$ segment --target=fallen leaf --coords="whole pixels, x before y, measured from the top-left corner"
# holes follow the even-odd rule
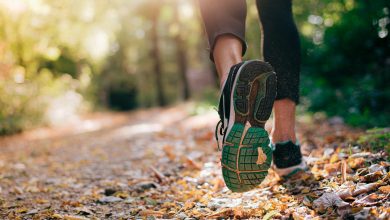
[[[223,188],[225,186],[225,182],[220,178],[216,178],[214,181],[214,184],[213,191],[216,192]]]
[[[15,186],[13,189],[14,193],[19,194],[23,194],[24,192],[24,191],[21,187]]]
[[[345,202],[335,193],[324,193],[321,197],[313,201],[313,208],[317,211],[321,213],[324,213],[328,208],[332,208],[335,207],[339,209],[343,209],[351,207],[349,203]]]
[[[64,215],[63,218],[65,220],[88,220],[90,219],[80,216],[66,215]]]
[[[165,213],[161,211],[149,210],[143,210],[139,212],[139,215],[144,216],[151,216],[162,217]]]
[[[370,173],[360,178],[362,182],[372,182],[382,179],[383,175],[382,171],[377,171],[373,173]]]
[[[352,158],[360,158],[365,159],[363,158],[368,157],[372,155],[372,153],[368,152],[360,152],[358,153],[353,154],[349,157]]]
[[[228,217],[233,215],[234,212],[232,208],[225,208],[212,214],[207,216],[207,219],[214,219],[224,217],[224,218],[228,218]]]
[[[103,197],[98,200],[101,203],[110,203],[119,202],[123,200],[123,199],[117,197],[111,196],[105,196]]]
[[[221,208],[233,208],[237,207],[242,204],[242,198],[213,198],[208,202],[207,207],[211,209],[211,210],[215,210]]]
[[[305,206],[311,207],[312,205],[312,199],[309,198],[311,197],[305,196],[304,195],[303,201],[302,201]]]
[[[383,193],[387,194],[390,193],[390,185],[386,185],[388,186],[383,186],[379,187],[379,190]]]
[[[117,197],[122,198],[120,199],[125,199],[129,197],[129,194],[127,192],[121,191],[119,191],[115,193],[114,196]]]
[[[301,191],[301,193],[309,193],[310,192],[310,188],[308,187],[304,187]]]
[[[382,184],[380,182],[377,182],[373,183],[360,185],[359,184],[353,192],[352,195],[355,196],[359,195],[363,193],[366,193],[375,189]]]
[[[357,206],[371,206],[376,205],[382,201],[386,196],[379,196],[378,194],[374,193],[372,193],[352,203],[352,205]]]
[[[189,157],[185,157],[185,163],[188,168],[192,168],[196,170],[200,170],[202,168],[201,165],[200,165],[196,162],[190,158]]]
[[[195,205],[196,204],[192,201],[189,201],[185,202],[185,203],[183,207],[183,210],[187,210],[193,208]]]
[[[23,208],[19,208],[15,211],[18,213],[25,213],[29,210],[25,207],[21,207]]]
[[[380,171],[384,173],[386,173],[386,169],[385,167],[378,164],[372,164],[368,169],[370,173],[374,173],[378,171]]]
[[[279,214],[279,212],[275,210],[273,210],[271,211],[266,213],[262,219],[263,220],[268,220],[274,218],[272,217],[276,215]]]
[[[258,149],[258,157],[256,163],[256,164],[260,165],[264,163],[266,161],[267,157],[264,153],[261,147],[256,148]]]
[[[351,158],[348,158],[348,163],[349,167],[353,168],[351,169],[355,169],[359,168],[364,167],[364,164],[366,160],[365,159],[361,157],[353,158],[349,157]]]
[[[331,164],[326,164],[324,167],[324,168],[329,175],[331,175],[340,171],[341,163],[342,162],[339,162]]]
[[[229,217],[233,217],[233,219],[245,219],[250,217],[254,214],[254,210],[250,209],[251,210],[245,210],[240,207],[236,207],[238,208],[225,208],[212,214],[207,216],[207,219],[211,219],[222,218],[228,219]]]
[[[331,157],[329,161],[330,163],[334,163],[340,160],[340,159],[337,152],[335,153],[331,156]]]
[[[33,209],[29,210],[26,214],[27,215],[34,215],[38,213],[40,211],[37,209]]]
[[[174,161],[176,157],[176,153],[175,155],[174,150],[172,146],[170,145],[165,145],[163,148],[163,150],[167,157],[172,161]]]

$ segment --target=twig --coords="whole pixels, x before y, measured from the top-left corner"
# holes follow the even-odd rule
[[[343,183],[347,181],[347,164],[345,160],[342,160],[341,166],[342,182]]]
[[[160,183],[166,182],[167,180],[167,179],[164,174],[163,174],[159,171],[153,166],[150,166],[150,168],[153,172],[155,176],[158,180]]]

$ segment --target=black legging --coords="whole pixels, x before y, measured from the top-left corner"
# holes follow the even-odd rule
[[[287,98],[297,103],[299,102],[299,86],[300,64],[300,44],[298,32],[293,19],[292,10],[292,0],[258,0],[256,1],[260,19],[263,29],[264,42],[263,51],[265,61],[269,62],[274,68],[277,75],[277,100]],[[247,48],[245,40],[245,23],[247,8],[245,0],[199,0],[201,12],[204,22],[210,46],[210,57],[213,61],[213,51],[216,40],[220,35],[228,34],[236,36],[243,43],[243,56]]]

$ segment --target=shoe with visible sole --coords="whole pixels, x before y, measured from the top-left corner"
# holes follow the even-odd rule
[[[223,146],[221,160],[223,177],[227,187],[234,192],[244,192],[255,188],[264,180],[267,175],[272,162],[272,151],[269,146],[270,140],[267,132],[264,128],[266,122],[270,116],[276,94],[276,75],[272,67],[267,63],[255,60],[239,63],[231,68],[228,78],[225,83],[221,94],[218,112],[221,119],[216,128],[216,135],[219,146]]]
[[[273,168],[278,175],[284,179],[288,179],[292,177],[297,173],[301,171],[305,171],[308,169],[306,164],[303,158],[301,153],[300,146],[297,142],[295,145],[292,141],[285,141],[287,142],[276,143],[275,145],[271,144],[271,148],[273,148]]]

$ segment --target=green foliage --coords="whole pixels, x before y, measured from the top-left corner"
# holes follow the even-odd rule
[[[43,70],[39,75],[27,82],[21,83],[17,83],[13,80],[6,80],[0,81],[0,135],[16,133],[41,123],[44,121],[47,108],[51,103],[54,100],[72,88],[75,88],[75,82],[67,75],[57,78],[53,77],[50,72]]]
[[[354,1],[327,1],[317,5],[316,13],[307,12],[309,23],[299,21],[303,36],[302,41],[303,49],[302,94],[309,99],[309,110],[316,111],[325,111],[330,115],[339,115],[345,118],[347,123],[357,126],[387,126],[390,122],[390,108],[388,104],[390,100],[390,87],[387,85],[390,79],[390,38],[388,33],[390,21],[388,4],[386,0],[370,1],[358,0]],[[311,9],[308,7],[303,9],[305,11]]]
[[[390,129],[388,128],[377,128],[373,129],[367,130],[365,135],[361,135],[358,140],[358,143],[367,149],[371,152],[385,151],[389,158],[390,156]]]

